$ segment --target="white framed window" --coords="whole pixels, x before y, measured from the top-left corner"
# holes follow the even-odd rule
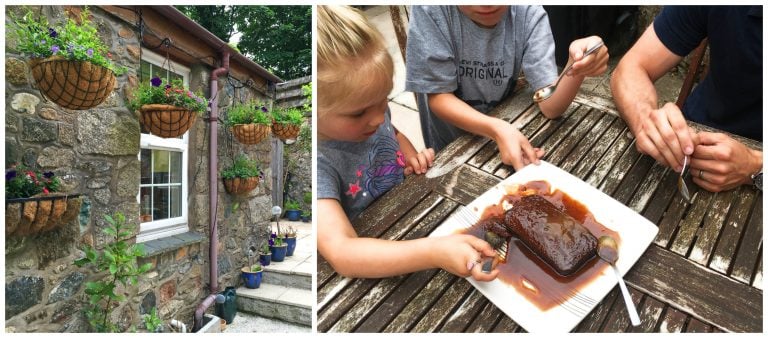
[[[143,242],[176,234],[188,232],[188,211],[187,207],[188,185],[188,132],[177,138],[162,138],[148,133],[142,128],[140,140],[140,152],[138,156],[141,166],[140,192],[137,198],[140,208],[140,227],[136,242]],[[182,79],[184,85],[188,86],[189,68],[173,62],[160,55],[143,48],[139,76],[144,81],[148,81],[153,77],[157,76],[163,79],[164,84],[169,80]]]

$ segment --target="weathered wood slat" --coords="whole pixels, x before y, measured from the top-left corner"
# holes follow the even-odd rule
[[[639,213],[641,213],[649,203],[651,198],[659,187],[664,187],[660,184],[663,182],[663,178],[668,168],[654,161],[653,165],[647,175],[630,200],[627,204],[629,208]]]
[[[620,139],[624,139],[623,134],[627,127],[621,119],[615,119],[606,132],[602,134],[596,142],[588,149],[586,153],[578,162],[572,170],[569,170],[573,175],[582,179],[583,180],[602,159],[614,143],[626,142],[629,140],[620,141]]]
[[[381,302],[381,298],[385,297],[400,286],[407,276],[405,275],[381,279],[376,280],[379,281],[360,298],[347,309],[343,313],[339,313],[339,319],[333,321],[333,325],[326,331],[330,332],[351,332],[356,329],[360,321],[365,320],[370,313],[372,309],[376,307]],[[359,283],[351,283],[354,285],[368,285],[367,281]],[[320,315],[317,320],[320,321]]]
[[[397,186],[375,201],[364,211],[356,218],[352,220],[352,223],[360,237],[378,237],[383,233],[421,200],[430,193],[431,189],[430,185],[431,181],[425,178],[424,175],[412,175],[406,179],[404,183]]]
[[[457,278],[454,282],[449,284],[447,290],[429,310],[418,322],[413,328],[411,332],[433,332],[441,327],[443,322],[447,320],[449,315],[456,306],[462,302],[474,289],[471,284],[464,280]]]
[[[686,332],[689,333],[707,333],[712,332],[712,327],[709,325],[694,318],[691,318],[686,327]]]
[[[465,332],[480,333],[484,333],[489,332],[495,327],[497,322],[501,319],[501,317],[506,315],[497,308],[492,302],[488,301],[484,307],[480,312],[476,318],[470,324],[467,328]]]
[[[682,256],[687,256],[690,250],[694,239],[699,227],[708,211],[713,198],[714,194],[706,193],[708,194],[700,194],[694,198],[693,204],[689,208],[687,214],[682,220],[676,235],[671,244],[670,250]]]
[[[480,170],[470,166],[462,165],[453,171],[451,174],[440,177],[439,183],[434,187],[435,191],[464,205],[469,204],[480,195],[485,192],[493,186],[499,183],[500,179]]]
[[[417,320],[423,316],[438,300],[441,295],[459,278],[443,270],[439,270],[435,276],[421,290],[395,317],[383,330],[385,332],[408,332],[415,325]]]
[[[634,145],[625,148],[623,153],[615,163],[613,167],[609,169],[604,177],[600,178],[601,170],[594,171],[587,180],[587,183],[594,182],[593,186],[597,187],[602,191],[609,195],[614,195],[617,188],[624,178],[627,177],[630,170],[641,155],[635,148]]]
[[[612,193],[612,197],[623,204],[627,206],[629,201],[634,195],[639,186],[648,181],[650,174],[649,172],[655,162],[651,157],[645,156],[638,156],[634,163],[622,178]],[[609,189],[607,187],[608,183],[604,181],[605,189]]]
[[[751,280],[762,280],[762,270],[757,263],[761,261],[761,251],[763,240],[763,193],[758,193],[750,216],[736,254],[732,269],[731,276],[746,283],[750,283]]]
[[[485,163],[491,159],[498,151],[498,147],[496,143],[488,139],[485,139],[489,141],[472,157],[465,163],[474,167],[479,168]]]
[[[754,288],[714,272],[671,252],[665,250],[652,244],[625,277],[632,286],[705,322],[716,325],[725,331],[742,332],[762,332],[762,292]]]
[[[614,303],[623,301],[617,297],[621,297],[616,288],[615,288],[607,294],[596,306],[577,326],[574,331],[577,332],[598,332],[603,325],[603,324],[610,314],[614,305]]]
[[[648,213],[659,213],[663,216],[661,220],[655,223],[658,225],[659,231],[654,241],[657,245],[664,247],[669,247],[675,233],[682,221],[683,215],[689,207],[677,190],[676,185],[678,174],[670,170],[664,178],[667,189],[663,195],[655,202],[659,202],[659,204],[654,203],[649,209]],[[661,203],[667,195],[671,200],[670,204]],[[673,188],[674,193],[670,195],[665,194]],[[696,198],[693,203],[701,203],[700,198]],[[650,217],[651,220],[656,217]],[[657,207],[660,209],[655,209]]]
[[[618,136],[603,155],[596,159],[591,165],[594,165],[594,169],[590,172],[588,176],[581,176],[587,183],[597,188],[611,170],[621,159],[631,145],[633,140],[629,138]]]
[[[763,274],[762,265],[762,256],[758,256],[759,258],[755,273],[755,277],[753,279],[752,286],[754,287],[762,290],[763,286],[763,282],[762,278]]]
[[[583,119],[584,115],[588,112],[589,108],[578,105],[571,105],[559,118],[553,119],[547,119],[545,124],[532,136],[529,139],[530,143],[535,147],[539,147],[545,149],[551,149],[562,140],[563,136],[567,134],[573,126]]]
[[[643,302],[643,307],[638,309],[640,320],[641,318],[641,324],[636,327],[630,327],[627,332],[654,332],[666,305],[652,297],[646,296]]]
[[[469,296],[465,298],[463,302],[450,314],[449,318],[440,329],[439,332],[464,332],[472,320],[477,316],[488,301],[480,292],[473,288]]]
[[[318,255],[317,260],[317,279],[318,289],[322,288],[334,275],[336,273],[330,265],[322,256]]]
[[[729,268],[736,257],[736,250],[739,244],[740,238],[746,227],[748,218],[756,195],[752,188],[742,187],[736,195],[735,205],[731,209],[720,236],[708,267],[724,274],[728,274]],[[732,277],[739,279],[737,276]]]
[[[502,316],[498,323],[496,325],[491,332],[498,333],[508,333],[515,332],[520,328],[512,319],[507,316]]]
[[[357,332],[380,332],[396,315],[400,313],[407,304],[420,293],[422,289],[429,280],[434,277],[439,270],[434,269],[416,272],[408,275],[405,281],[394,290],[384,302],[378,305],[376,309],[372,311],[364,311],[369,317],[359,325],[355,330]]]
[[[713,249],[724,225],[723,223],[730,210],[732,203],[737,195],[735,193],[739,190],[732,190],[730,191],[722,192],[715,194],[712,204],[709,208],[710,212],[705,217],[702,227],[698,229],[695,242],[689,255],[689,259],[703,265],[707,265],[712,254]]]
[[[653,223],[658,225],[667,210],[674,196],[679,195],[676,188],[677,175],[672,170],[666,169],[659,180],[659,188],[656,190],[648,204],[642,212],[643,216]],[[661,246],[666,246],[666,243],[671,235],[671,231],[668,236],[665,237],[665,244]],[[658,234],[657,239],[660,237]],[[661,234],[661,226],[660,229]]]
[[[333,302],[329,303],[317,312],[317,328],[319,332],[326,332],[333,329],[342,331],[345,329],[351,330],[353,327],[342,327],[345,323],[339,324],[339,319],[343,316],[362,299],[366,296],[371,289],[376,286],[381,279],[355,279],[342,289],[336,296]],[[388,283],[393,283],[398,284],[403,278],[403,276],[395,276],[395,277],[384,279]]]
[[[561,162],[576,148],[579,143],[583,141],[585,135],[594,128],[596,123],[601,120],[601,116],[603,114],[595,110],[589,110],[583,119],[578,123],[576,125],[568,135],[564,135],[558,146],[545,149],[544,159],[556,165],[560,166]],[[588,107],[584,106],[580,109],[589,109]]]
[[[601,332],[625,332],[631,325],[629,317],[623,297],[621,297],[615,301],[608,317],[606,320]],[[643,296],[643,294],[630,287],[628,287],[632,300],[639,312],[642,309],[639,304]],[[619,289],[618,284],[614,289]]]
[[[587,134],[577,139],[578,143],[574,149],[567,154],[567,156],[558,164],[562,169],[570,172],[574,169],[581,159],[588,154],[593,145],[601,140],[604,140],[603,136],[614,122],[615,117],[593,109],[589,116],[596,116],[599,118],[597,122],[593,127],[589,129]],[[606,138],[610,138],[609,134]]]
[[[671,307],[667,307],[666,311],[662,320],[659,324],[658,331],[664,333],[678,333],[683,332],[688,316],[686,314]]]

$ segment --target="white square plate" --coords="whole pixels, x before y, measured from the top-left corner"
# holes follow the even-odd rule
[[[617,232],[622,239],[619,249],[618,269],[624,274],[631,268],[655,238],[659,228],[645,218],[614,199],[569,173],[545,161],[541,161],[540,165],[530,165],[510,176],[480,196],[466,207],[463,212],[472,212],[476,218],[488,206],[497,204],[505,193],[505,187],[540,180],[548,181],[552,190],[559,189],[585,206],[593,215],[595,220],[609,229]],[[540,309],[513,287],[497,279],[490,282],[478,282],[469,276],[468,281],[514,321],[530,332],[570,332],[598,304],[617,283],[614,274],[606,264],[604,271],[593,280],[580,286],[576,291],[576,295],[558,305],[545,310]],[[448,219],[433,232],[430,237],[448,235],[467,228],[470,224],[457,214]]]

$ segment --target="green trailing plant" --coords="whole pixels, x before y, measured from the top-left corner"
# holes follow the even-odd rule
[[[229,126],[233,126],[237,124],[249,124],[253,123],[258,124],[267,125],[271,124],[271,116],[267,107],[264,105],[252,100],[250,100],[244,103],[234,103],[228,110],[226,124]]]
[[[286,210],[300,210],[301,208],[299,202],[289,198],[287,198],[284,204]]]
[[[285,108],[279,107],[272,110],[272,118],[275,123],[285,124],[300,125],[303,121],[303,114],[301,109],[295,107],[289,108]]]
[[[260,168],[260,164],[256,160],[252,160],[243,154],[241,154],[234,159],[232,166],[228,167],[221,171],[221,176],[223,179],[242,178],[256,177],[263,178],[263,173]]]
[[[110,315],[116,304],[125,300],[125,296],[114,292],[119,283],[124,287],[137,283],[138,277],[152,268],[152,263],[147,263],[139,267],[137,259],[144,256],[143,244],[129,244],[128,240],[132,237],[134,226],[126,224],[125,216],[118,211],[113,217],[105,214],[105,220],[110,224],[102,231],[113,239],[112,243],[108,244],[101,250],[97,250],[89,246],[84,247],[85,257],[74,261],[77,267],[89,266],[100,272],[107,272],[108,276],[103,280],[86,283],[85,292],[89,297],[90,306],[85,309],[85,313],[91,327],[98,332],[118,332],[119,328],[115,323],[110,322]]]
[[[163,323],[162,319],[158,316],[156,307],[153,307],[149,313],[142,315],[142,319],[144,323],[147,330],[152,333],[161,332],[163,331]]]
[[[90,19],[90,12],[86,6],[80,13],[78,21],[68,17],[65,22],[57,24],[49,23],[45,15],[35,15],[30,9],[20,18],[16,17],[12,12],[8,11],[11,22],[7,27],[10,38],[16,41],[16,49],[23,54],[32,58],[46,58],[54,56],[58,56],[71,61],[86,61],[109,69],[117,75],[124,73],[127,68],[115,65],[108,48],[99,37],[97,28]]]
[[[181,79],[175,79],[169,84],[163,85],[163,80],[159,77],[154,77],[147,83],[141,83],[133,94],[131,99],[128,104],[131,111],[135,111],[147,104],[163,104],[177,106],[201,114],[207,109],[208,103],[201,93],[194,93],[185,87]]]
[[[309,210],[304,210],[301,215],[303,215],[301,216],[307,218],[311,216],[311,211]]]
[[[311,206],[312,202],[312,192],[310,191],[305,191],[303,194],[303,200],[306,205]]]

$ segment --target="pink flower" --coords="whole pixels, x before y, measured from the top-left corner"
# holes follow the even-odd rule
[[[44,187],[43,189],[43,193],[46,194],[50,193],[49,192],[49,189],[48,191],[47,187]]]

